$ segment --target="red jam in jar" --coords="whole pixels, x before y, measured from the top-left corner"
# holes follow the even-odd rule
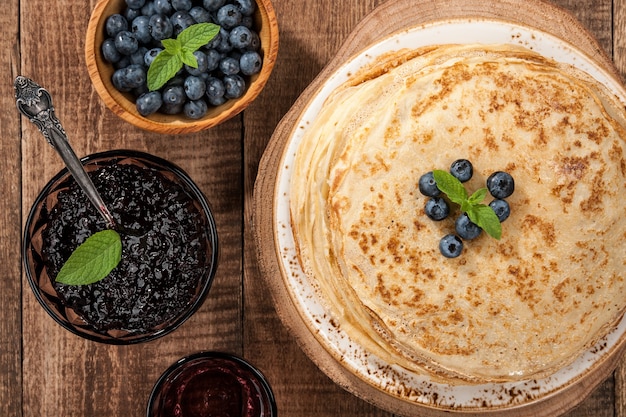
[[[197,354],[181,359],[164,373],[156,384],[150,398],[147,416],[152,417],[273,417],[277,416],[275,403],[271,389],[262,374],[243,359],[227,354],[215,352],[207,352]]]

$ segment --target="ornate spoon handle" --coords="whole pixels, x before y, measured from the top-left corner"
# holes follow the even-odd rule
[[[81,188],[100,213],[111,228],[115,227],[115,222],[80,161],[69,144],[67,136],[61,124],[55,115],[51,96],[48,91],[30,79],[22,76],[17,76],[14,82],[16,103],[18,110],[37,126],[47,141],[58,153],[65,163],[68,169]]]

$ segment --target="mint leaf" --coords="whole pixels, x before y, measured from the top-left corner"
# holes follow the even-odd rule
[[[466,213],[471,221],[480,227],[488,234],[498,240],[501,238],[502,230],[501,224],[497,216],[491,207],[481,204],[488,192],[487,188],[481,188],[469,196],[464,186],[458,179],[448,172],[440,170],[433,170],[433,176],[438,187],[442,192],[446,194],[449,200],[459,205],[462,212]]]
[[[471,221],[483,229],[488,234],[499,241],[502,233],[502,226],[497,216],[492,208],[483,204],[472,206],[471,210],[466,212]]]
[[[172,54],[177,55],[183,50],[182,45],[182,43],[177,39],[163,39],[161,42],[165,50]]]
[[[448,196],[451,201],[460,205],[468,199],[468,195],[462,183],[455,177],[448,172],[440,170],[433,170],[433,176],[438,188]]]
[[[150,91],[158,90],[160,88],[168,81],[182,68],[183,64],[179,56],[171,54],[168,50],[162,50],[156,57],[148,69],[147,78],[147,86]]]
[[[487,188],[481,188],[475,192],[468,198],[468,202],[473,205],[478,204],[482,202],[486,196],[488,191]]]
[[[182,31],[177,38],[180,42],[182,49],[192,53],[208,43],[220,32],[220,26],[209,23],[198,23],[190,26]]]
[[[199,23],[190,26],[181,32],[176,39],[165,39],[160,42],[164,49],[158,54],[150,66],[147,73],[147,86],[150,91],[154,91],[159,89],[175,76],[178,71],[186,64],[194,68],[198,67],[197,58],[192,54],[197,50],[211,41],[220,32],[220,26],[210,23]]]
[[[85,285],[97,282],[105,277],[117,266],[121,259],[122,246],[120,237],[118,233],[112,230],[105,230],[96,233],[87,238],[81,245],[74,250],[57,275],[56,281],[68,285]]]
[[[198,66],[197,58],[194,56],[193,52],[188,52],[190,51],[183,50],[180,56],[183,63],[193,68],[197,68]]]

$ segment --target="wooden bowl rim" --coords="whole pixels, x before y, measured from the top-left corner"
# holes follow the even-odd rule
[[[261,39],[261,46],[263,61],[263,66],[260,72],[250,77],[247,90],[242,97],[230,100],[218,107],[210,107],[208,113],[203,118],[196,120],[188,119],[181,115],[167,115],[158,113],[145,117],[137,112],[134,102],[113,87],[110,77],[113,72],[112,66],[104,61],[101,51],[101,44],[104,38],[104,26],[106,18],[111,14],[122,10],[125,0],[99,0],[94,8],[90,17],[86,34],[85,51],[85,57],[88,73],[95,90],[108,108],[115,114],[125,121],[145,130],[165,134],[181,134],[192,133],[211,128],[235,116],[248,107],[261,92],[267,83],[277,59],[279,44],[279,33],[278,24],[274,8],[270,0],[256,0],[257,6],[255,17],[260,25],[259,35]]]

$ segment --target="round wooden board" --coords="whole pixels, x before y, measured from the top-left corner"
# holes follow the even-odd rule
[[[444,410],[398,399],[370,385],[344,368],[326,349],[311,332],[285,287],[277,248],[274,203],[279,166],[284,149],[303,110],[328,78],[344,63],[369,45],[399,31],[424,24],[457,19],[477,18],[509,22],[532,28],[547,33],[570,43],[598,64],[616,80],[620,80],[619,73],[592,35],[569,13],[555,6],[536,0],[442,0],[438,1],[418,0],[390,0],[377,8],[358,24],[334,57],[301,95],[278,125],[261,159],[254,191],[254,233],[260,269],[271,292],[278,315],[306,354],[317,366],[335,382],[353,394],[381,408],[404,416],[437,417],[451,414],[449,409]],[[492,414],[515,417],[530,416],[553,416],[562,414],[576,406],[601,382],[608,377],[615,367],[624,350],[625,345],[623,339],[611,355],[607,356],[579,381],[537,401],[520,406],[503,409],[486,409],[477,411],[459,410],[466,416]]]

